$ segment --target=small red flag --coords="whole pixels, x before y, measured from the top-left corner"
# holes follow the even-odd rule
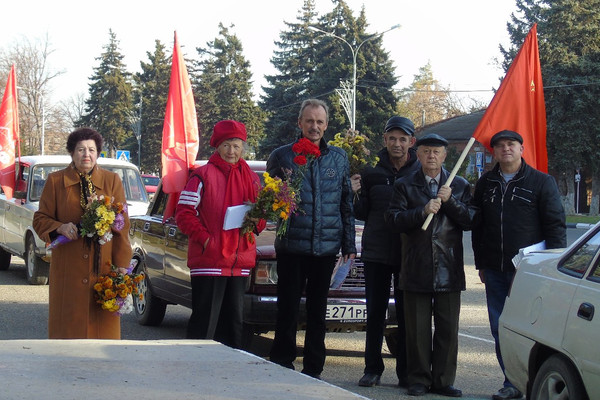
[[[17,85],[16,74],[14,64],[12,66],[7,81],[6,87],[0,107],[0,184],[8,200],[12,198],[15,186],[15,150],[20,154],[19,124],[18,111]]]
[[[534,24],[526,37],[522,46],[507,72],[499,88],[474,132],[473,137],[485,146],[491,153],[490,140],[495,133],[504,130],[511,130],[517,132],[524,138],[524,148],[523,157],[530,166],[547,173],[548,165],[546,142],[546,114],[537,37],[537,24]]]
[[[178,193],[184,188],[187,181],[189,169],[193,167],[198,152],[199,140],[198,126],[195,105],[191,84],[183,57],[180,51],[177,36],[175,31],[171,74],[162,139],[162,190],[167,193]],[[166,219],[173,215],[177,195],[172,195],[163,218]]]

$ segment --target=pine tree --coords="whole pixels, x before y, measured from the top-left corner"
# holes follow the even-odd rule
[[[330,107],[329,125],[324,138],[329,141],[337,132],[344,132],[350,128],[351,121],[340,100],[339,91],[351,90],[353,81],[353,50],[361,46],[356,54],[357,75],[356,114],[356,129],[363,134],[379,138],[368,143],[373,147],[380,147],[381,141],[379,137],[387,119],[394,114],[397,100],[391,88],[397,83],[389,56],[381,47],[381,35],[366,34],[367,24],[363,8],[358,18],[354,18],[350,9],[343,0],[333,0],[335,7],[330,13],[318,18],[313,0],[305,0],[296,23],[286,23],[288,30],[280,34],[281,41],[275,43],[279,47],[271,61],[278,71],[277,75],[266,77],[269,87],[263,88],[265,95],[262,99],[262,107],[270,113],[267,125],[268,138],[261,148],[261,153],[266,156],[272,149],[297,137],[297,123],[299,106],[302,101],[311,97],[322,98]],[[340,38],[309,30],[310,25]],[[348,44],[339,39],[343,38]]]
[[[597,110],[600,108],[600,76],[600,0],[559,0],[555,1],[543,0],[517,0],[517,6],[520,11],[520,16],[512,15],[512,23],[508,25],[513,49],[504,50],[505,55],[514,55],[533,23],[538,23],[538,37],[547,114],[547,139],[550,170],[558,177],[567,213],[574,213],[573,199],[574,187],[573,178],[575,170],[583,167],[593,176],[591,214],[598,215],[598,193],[600,189],[600,149],[597,144],[600,139],[600,116]],[[513,58],[506,58],[504,66],[509,65]]]
[[[119,52],[117,36],[109,29],[109,43],[104,48],[104,52],[96,59],[100,61],[99,67],[94,68],[94,75],[90,78],[89,97],[86,102],[86,113],[77,124],[89,126],[99,131],[104,139],[104,147],[112,157],[124,142],[133,135],[129,117],[133,110],[131,76],[126,70],[122,61],[124,56]]]
[[[165,47],[160,41],[156,39],[154,53],[147,52],[148,62],[140,62],[142,73],[136,74],[136,81],[138,85],[136,105],[141,108],[141,149],[141,170],[150,173],[158,173],[161,168],[161,155],[162,133],[171,72],[171,57],[166,54]],[[137,157],[138,148],[136,142],[135,149],[131,152]],[[139,115],[139,108],[135,113]]]
[[[340,80],[352,83],[354,66],[353,51],[356,58],[356,130],[370,138],[367,145],[373,150],[379,150],[382,144],[381,135],[386,121],[396,113],[397,97],[392,88],[397,82],[394,72],[393,62],[389,58],[389,53],[382,48],[382,34],[367,32],[368,25],[363,7],[358,18],[354,18],[351,10],[343,0],[335,0],[336,6],[332,11],[321,18],[321,29],[334,34],[345,39],[354,50],[340,40],[321,36],[320,40],[330,42],[318,58],[324,62],[318,66],[315,75],[325,79],[317,78],[333,91],[328,97],[332,110],[328,133],[332,136],[338,132],[343,132],[350,128],[351,122],[349,117],[343,109],[336,91],[340,86]]]
[[[252,75],[250,69],[250,64],[243,55],[243,46],[235,34],[231,34],[228,28],[219,23],[219,36],[207,44],[207,48],[197,48],[200,60],[196,65],[194,84],[197,103],[201,142],[199,156],[206,159],[213,151],[208,145],[214,125],[220,120],[227,119],[232,119],[245,123],[248,136],[247,142],[249,149],[244,158],[253,158],[263,134],[264,112],[257,106],[252,98]]]
[[[275,50],[271,62],[277,71],[277,75],[264,76],[268,85],[262,88],[265,94],[261,98],[261,107],[270,115],[265,125],[266,135],[260,146],[259,154],[262,158],[266,158],[272,150],[295,139],[298,135],[297,123],[300,104],[305,98],[317,96],[319,93],[313,93],[307,88],[307,84],[314,71],[315,58],[314,53],[315,46],[313,37],[307,34],[309,26],[314,25],[316,16],[314,0],[305,0],[302,8],[297,18],[297,23],[285,23],[288,29],[279,33],[280,40],[275,42],[279,50]]]

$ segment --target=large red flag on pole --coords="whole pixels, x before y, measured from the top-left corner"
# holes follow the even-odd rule
[[[172,194],[163,218],[166,219],[172,216],[178,199],[175,193],[179,193],[185,186],[188,176],[189,169],[193,167],[198,152],[199,136],[195,105],[191,84],[175,32],[171,74],[162,139],[162,188],[164,192]]]
[[[490,140],[493,135],[502,130],[510,130],[518,132],[524,139],[524,148],[523,157],[529,165],[543,172],[547,172],[546,123],[546,115],[537,38],[537,24],[533,24],[523,44],[508,70],[506,75],[470,139],[460,156],[445,185],[449,186],[453,180],[467,154],[476,140],[483,144],[491,152]],[[434,214],[429,214],[421,229],[426,230]]]
[[[523,156],[526,162],[534,168],[547,173],[548,165],[546,142],[546,114],[537,37],[537,24],[533,24],[522,46],[507,72],[507,73],[475,131],[473,137],[491,151],[490,142],[491,137],[496,133],[503,130],[511,130],[519,133],[523,138],[524,151]]]
[[[8,77],[6,87],[0,107],[0,184],[7,198],[11,199],[13,195],[15,184],[15,154],[17,150],[19,158],[20,156],[19,122],[18,113],[17,82],[15,68],[13,64]]]

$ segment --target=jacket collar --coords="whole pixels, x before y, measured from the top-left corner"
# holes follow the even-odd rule
[[[378,164],[387,169],[393,172],[398,172],[405,169],[409,168],[418,161],[416,154],[416,150],[412,147],[408,149],[408,159],[406,163],[399,169],[401,170],[396,171],[390,160],[389,154],[387,148],[383,147],[377,154],[379,158]]]
[[[519,179],[524,176],[524,175],[529,167],[527,163],[525,162],[524,158],[521,158],[521,165],[519,169],[512,180],[516,180]],[[500,167],[499,163],[496,163],[496,164],[491,171],[492,171],[494,175],[494,179],[500,179],[501,177],[500,171]]]
[[[72,162],[66,169],[64,177],[64,183],[65,187],[67,187],[80,184],[80,177]],[[97,164],[92,171],[91,180],[94,185],[97,189],[102,189],[104,182],[104,176],[99,172],[100,168]]]
[[[329,151],[329,146],[325,140],[323,136],[320,140],[319,145],[319,149],[321,153],[321,155],[327,154]],[[301,132],[300,134],[296,140],[297,143],[302,137],[303,137]]]
[[[422,168],[420,168],[416,171],[415,178],[413,181],[413,184],[420,186],[428,187],[424,172],[423,172]],[[438,182],[438,185],[441,186],[445,184],[448,178],[449,174],[447,170],[446,170],[442,167],[440,174],[440,182]]]

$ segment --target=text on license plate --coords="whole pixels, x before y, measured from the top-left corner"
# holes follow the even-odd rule
[[[367,316],[367,310],[365,304],[353,304],[351,305],[327,305],[326,320],[345,321],[351,320],[354,321],[359,321],[366,320]]]

